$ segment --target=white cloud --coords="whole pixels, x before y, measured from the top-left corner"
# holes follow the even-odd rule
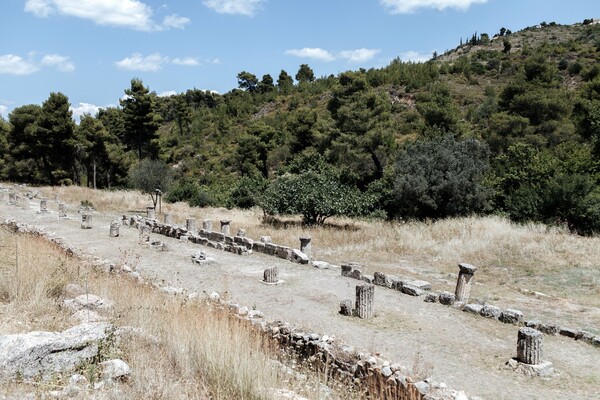
[[[156,53],[146,56],[139,53],[134,53],[131,57],[127,57],[122,60],[115,62],[115,64],[118,68],[126,70],[137,71],[154,72],[158,71],[162,68],[164,64],[168,63],[168,57],[163,57],[160,53]]]
[[[213,64],[221,64],[221,60],[218,58],[215,58],[207,60],[208,63]]]
[[[5,119],[9,118],[8,117],[8,106],[3,104],[0,104],[0,117],[2,117]]]
[[[168,97],[172,96],[177,95],[177,92],[173,90],[169,90],[171,91],[165,91],[158,94],[159,97]]]
[[[181,17],[176,14],[172,14],[174,15],[169,15],[164,18],[163,21],[162,26],[167,29],[169,28],[180,29],[184,29],[185,25],[189,24],[191,21],[190,19],[185,17]]]
[[[195,67],[200,65],[200,62],[196,59],[191,57],[188,57],[184,58],[174,58],[171,62],[176,65],[185,66]]]
[[[425,62],[431,59],[432,57],[433,52],[429,53],[421,53],[414,51],[407,51],[399,54],[399,57],[402,61],[407,62]]]
[[[52,2],[48,0],[28,0],[25,5],[25,11],[30,12],[39,17],[46,17],[53,12]]]
[[[26,0],[25,11],[30,12],[39,17],[46,17],[54,13],[90,20],[99,25],[104,25],[124,27],[142,31],[149,31],[173,28],[181,29],[191,21],[187,18],[171,15],[164,18],[162,25],[156,23],[152,18],[152,8],[140,0]]]
[[[340,51],[339,55],[341,58],[346,59],[350,62],[355,63],[360,63],[365,62],[370,60],[381,51],[378,49],[372,49],[360,48],[362,49]]]
[[[411,13],[419,9],[428,8],[436,9],[441,11],[447,8],[453,8],[463,10],[468,9],[473,4],[484,3],[488,0],[380,0],[380,3],[392,14],[400,14]]]
[[[41,59],[41,65],[54,67],[58,70],[62,72],[71,72],[75,70],[74,64],[70,61],[68,57],[63,56],[56,54],[49,54],[51,55],[46,55]]]
[[[76,121],[80,121],[80,119],[84,114],[88,114],[94,116],[95,116],[101,107],[88,103],[78,103],[78,106],[71,106],[70,109],[73,113],[73,117]]]
[[[302,58],[310,58],[315,60],[328,62],[330,61],[334,61],[335,57],[329,52],[325,50],[318,48],[305,48],[301,49],[295,49],[285,50],[284,54]]]
[[[205,6],[212,9],[218,13],[229,14],[239,14],[243,15],[252,16],[258,11],[264,0],[204,0],[203,2]]]
[[[39,67],[33,63],[29,61],[24,60],[22,57],[10,54],[5,55],[0,55],[0,74],[27,75],[31,74],[39,70]]]

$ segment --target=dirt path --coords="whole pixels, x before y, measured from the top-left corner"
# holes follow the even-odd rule
[[[600,348],[564,337],[544,336],[544,358],[554,363],[557,375],[551,378],[529,378],[501,367],[516,354],[517,327],[478,317],[437,304],[426,303],[421,299],[376,286],[375,299],[376,317],[368,321],[338,315],[339,303],[343,298],[353,298],[357,281],[340,276],[339,269],[321,270],[305,265],[300,265],[259,254],[240,256],[154,235],[169,244],[170,250],[166,252],[157,251],[138,244],[137,229],[122,227],[120,238],[109,238],[109,222],[119,216],[93,213],[94,229],[80,230],[80,215],[69,213],[72,219],[58,221],[56,202],[49,201],[49,214],[36,214],[40,203],[32,201],[30,210],[7,205],[5,200],[0,203],[0,216],[41,226],[61,237],[69,244],[89,254],[116,262],[124,258],[137,265],[142,277],[200,293],[215,291],[235,302],[262,311],[266,319],[277,319],[300,325],[310,330],[334,336],[346,343],[370,352],[378,352],[388,360],[412,367],[417,356],[421,357],[420,367],[431,368],[433,379],[457,390],[463,390],[470,396],[479,396],[485,399],[600,399]],[[280,269],[280,278],[286,282],[282,285],[272,286],[261,283],[263,270],[277,265]],[[210,266],[199,266],[191,262],[190,255],[202,247],[217,263]]]

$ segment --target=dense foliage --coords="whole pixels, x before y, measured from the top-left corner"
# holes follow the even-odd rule
[[[301,213],[306,223],[321,223],[331,215],[381,215],[391,218],[432,218],[488,212],[502,213],[518,221],[531,220],[562,224],[577,232],[589,234],[600,230],[600,26],[589,24],[566,26],[545,23],[514,33],[503,27],[497,35],[475,34],[454,49],[421,64],[395,60],[383,68],[343,72],[336,76],[317,77],[311,67],[303,63],[295,73],[282,70],[277,77],[242,71],[237,76],[239,87],[225,94],[193,89],[168,97],[157,96],[138,79],[133,79],[119,107],[103,109],[95,116],[85,115],[77,126],[72,121],[67,96],[53,92],[44,104],[15,107],[7,121],[0,120],[0,178],[37,184],[79,184],[102,188],[125,185],[131,181],[132,165],[146,158],[168,164],[176,180],[168,196],[171,201],[186,200],[195,205],[224,205],[230,207],[262,206],[267,214]]]

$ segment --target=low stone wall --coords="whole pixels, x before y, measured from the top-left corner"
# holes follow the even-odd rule
[[[307,256],[299,250],[276,244],[260,242],[244,236],[230,236],[223,233],[201,229],[196,233],[188,231],[185,227],[157,222],[157,220],[145,218],[138,216],[124,216],[123,219],[128,226],[139,228],[140,225],[149,227],[151,232],[178,239],[183,239],[195,243],[221,250],[228,251],[240,255],[247,255],[256,252],[284,259],[293,262],[302,264],[306,264],[310,261]]]
[[[357,352],[354,347],[346,345],[329,336],[303,330],[281,321],[264,321],[260,318],[261,313],[249,313],[247,308],[235,304],[219,302],[229,308],[238,318],[246,320],[262,333],[277,343],[279,347],[305,361],[314,368],[329,377],[354,388],[367,398],[387,400],[439,400],[456,398],[457,391],[446,388],[446,384],[441,384],[431,381],[415,380],[407,375],[407,368],[398,364],[393,364],[373,354]]]

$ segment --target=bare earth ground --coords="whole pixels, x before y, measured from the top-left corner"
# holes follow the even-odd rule
[[[557,374],[550,378],[530,378],[502,368],[510,358],[516,356],[517,327],[479,317],[380,287],[376,287],[375,302],[376,317],[370,320],[343,317],[338,314],[340,300],[354,297],[355,280],[341,277],[339,269],[319,270],[310,266],[300,265],[259,254],[242,256],[203,247],[217,262],[213,266],[199,266],[191,262],[190,255],[202,247],[160,236],[152,236],[168,243],[171,249],[164,253],[138,244],[138,230],[121,226],[121,237],[109,238],[109,222],[121,216],[93,213],[94,229],[80,230],[80,216],[71,211],[69,220],[58,221],[56,202],[48,201],[50,214],[38,214],[39,201],[32,201],[30,210],[7,205],[5,200],[0,205],[0,216],[44,227],[84,253],[112,261],[133,263],[145,279],[184,288],[191,292],[217,292],[227,299],[262,311],[267,319],[278,319],[299,325],[309,330],[334,336],[345,343],[370,352],[379,352],[384,358],[410,367],[420,355],[422,365],[431,364],[433,379],[447,384],[454,389],[487,399],[600,399],[600,348],[564,337],[544,336],[544,359],[553,362]],[[593,327],[597,334],[599,310],[595,307],[582,307],[565,300],[544,299],[543,304],[554,304],[554,310],[540,312],[535,297],[525,295],[516,303],[530,306],[522,308],[526,319],[538,318],[552,323],[556,309],[567,307],[565,314],[572,314],[574,309],[592,315]],[[447,277],[448,284],[427,272],[412,268],[410,274],[432,281],[436,289],[452,291],[455,278]],[[263,269],[278,266],[283,284],[275,286],[261,284]],[[483,290],[480,284],[474,291]]]

